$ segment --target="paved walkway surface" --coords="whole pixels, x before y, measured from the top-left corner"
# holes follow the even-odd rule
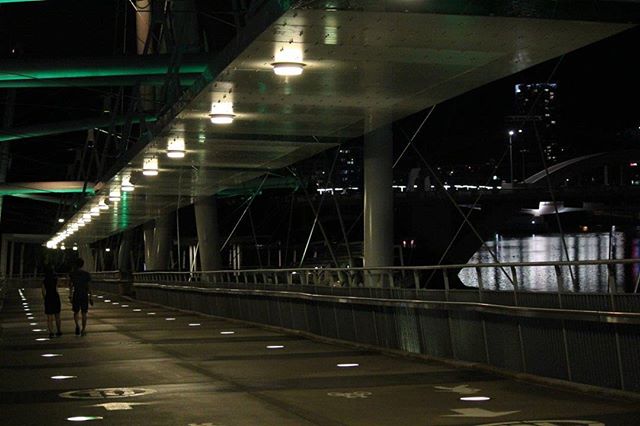
[[[73,419],[108,425],[199,425],[203,426],[252,425],[555,425],[640,425],[640,409],[636,403],[603,399],[520,382],[472,370],[456,369],[437,363],[414,361],[318,342],[196,314],[189,314],[105,295],[98,296],[90,315],[88,333],[85,337],[74,336],[72,318],[68,304],[63,305],[63,336],[49,340],[39,290],[28,290],[8,292],[0,319],[0,425],[50,425],[67,424]],[[464,397],[476,397],[477,401],[464,401]]]

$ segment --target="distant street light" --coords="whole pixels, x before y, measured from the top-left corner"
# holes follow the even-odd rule
[[[510,166],[510,183],[513,183],[514,179],[513,178],[513,157],[512,142],[512,138],[515,133],[513,129],[508,131],[509,139],[509,146]]]
[[[522,161],[522,181],[524,182],[526,178],[526,171],[525,154],[529,152],[528,150],[523,148],[523,149],[520,150]]]

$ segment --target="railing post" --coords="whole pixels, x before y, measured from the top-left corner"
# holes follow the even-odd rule
[[[483,301],[483,292],[484,288],[482,275],[482,271],[480,267],[475,267],[475,270],[477,275],[477,279],[479,291],[479,297],[480,301]]]
[[[450,286],[449,287],[449,283],[448,270],[445,268],[442,269],[444,285],[447,296],[448,295]]]
[[[611,263],[609,263],[608,265],[607,263],[608,281],[607,279],[608,285],[608,292],[611,294],[615,294],[617,291],[616,287],[615,270],[615,265]]]
[[[419,272],[418,270],[414,270],[413,272],[414,284],[416,290],[419,290],[420,288],[419,276]]]

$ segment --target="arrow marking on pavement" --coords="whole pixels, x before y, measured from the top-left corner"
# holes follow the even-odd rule
[[[477,408],[463,408],[459,409],[454,409],[450,410],[459,414],[445,415],[445,417],[481,417],[485,418],[490,417],[499,417],[517,413],[520,411],[508,411],[500,412]]]
[[[457,393],[463,395],[467,395],[476,393],[481,391],[480,389],[472,388],[465,384],[466,385],[461,385],[453,387],[439,386],[434,386],[435,389],[437,389],[437,392],[450,392]]]

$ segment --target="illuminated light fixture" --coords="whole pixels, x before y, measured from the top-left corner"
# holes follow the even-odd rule
[[[157,157],[148,157],[143,160],[143,175],[148,176],[154,176],[158,175],[159,170],[158,165],[158,161]]]
[[[148,312],[147,315],[156,315],[156,313],[154,312]]]
[[[491,399],[490,397],[482,396],[473,396],[471,397],[460,397],[459,399],[462,401],[469,401],[474,402],[483,401],[487,401]]]
[[[122,177],[121,190],[123,192],[133,192],[135,188],[135,187],[130,181],[130,175],[126,175]]]
[[[63,354],[51,353],[45,353],[47,354],[42,354],[41,357],[50,358],[57,357],[61,357],[62,355]]]
[[[108,199],[113,202],[117,202],[121,200],[121,193],[119,189],[115,189],[111,191],[110,191]]]
[[[90,213],[90,215],[96,217],[100,215],[100,207],[98,206],[94,206],[96,207],[91,208]],[[108,206],[107,207],[108,209]]]
[[[99,203],[98,206],[100,210],[108,210],[109,208],[109,207],[106,203],[104,198],[102,198]]]
[[[119,302],[112,302],[113,305],[119,305]]]
[[[65,249],[66,251],[66,248],[63,244],[62,246],[61,244],[60,249],[64,251]]]
[[[299,62],[275,62],[271,64],[275,74],[281,76],[296,76],[301,75],[306,64]]]
[[[185,143],[184,139],[180,138],[174,138],[168,142],[167,149],[167,157],[177,159],[184,158],[186,152],[185,147]]]
[[[47,341],[50,339],[48,338],[36,338],[35,340],[40,342]]]
[[[121,307],[126,308],[130,306],[126,304],[122,304],[124,305],[121,305]]]
[[[91,222],[92,218],[92,215],[89,213],[85,213],[87,214],[83,214],[82,219],[87,223]]]
[[[77,226],[80,227],[84,227],[86,224],[84,220],[83,219],[79,219],[76,223]]]
[[[132,310],[135,312],[140,312],[143,310],[141,309],[137,308]]]
[[[96,416],[75,416],[67,418],[68,421],[75,422],[82,422],[94,420],[102,420],[103,418],[104,417]]]
[[[61,375],[57,375],[55,376],[51,376],[51,379],[56,380],[64,380],[68,379],[77,378],[77,376]]]
[[[78,251],[78,246],[76,245],[75,244],[72,248],[73,251]]]
[[[209,115],[211,123],[216,124],[230,124],[234,121],[235,115],[236,114],[228,113],[211,113]]]
[[[350,368],[357,367],[360,365],[357,363],[341,363],[337,364],[337,367],[342,368]]]
[[[191,327],[196,327],[202,325],[199,323],[189,323],[188,326]]]
[[[166,321],[175,321],[176,319],[177,318],[170,317],[169,318],[165,318]]]
[[[104,301],[105,303],[109,303],[112,301],[108,299],[105,299]]]
[[[269,349],[283,349],[284,347],[284,345],[267,345],[266,348]]]
[[[105,252],[110,252],[111,250],[111,249],[107,247],[106,249],[105,247]]]
[[[220,334],[223,335],[231,335],[236,333],[233,331],[221,331]]]
[[[64,223],[64,219],[63,218],[59,218],[58,221],[58,223]]]
[[[45,331],[45,329],[32,329],[33,332],[40,332]]]

